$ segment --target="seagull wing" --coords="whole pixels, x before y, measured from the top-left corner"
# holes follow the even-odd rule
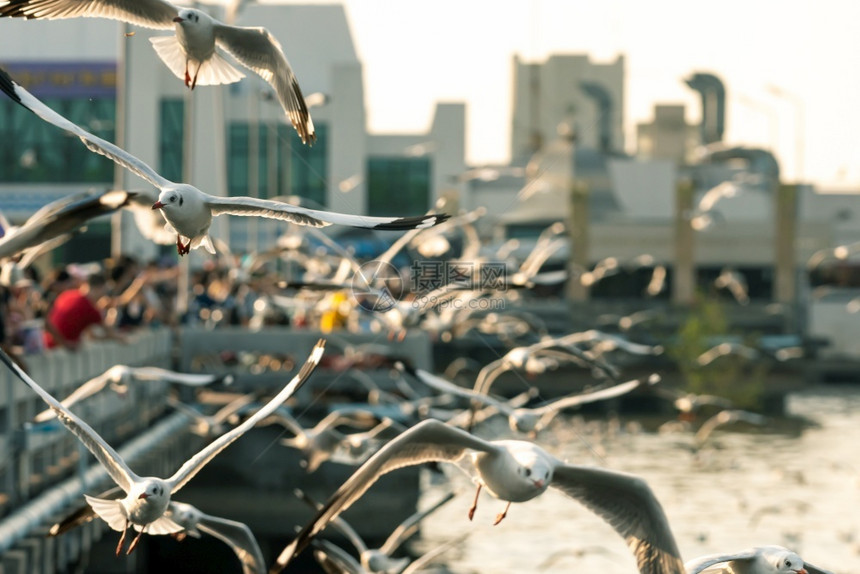
[[[191,386],[205,386],[216,381],[221,377],[218,375],[204,374],[182,373],[156,367],[140,367],[131,369],[131,374],[133,378],[143,381],[155,381],[162,380],[171,383],[176,383]]]
[[[97,515],[91,506],[87,503],[83,503],[78,507],[50,527],[48,536],[59,536],[68,532],[77,527],[92,521]],[[97,495],[97,498],[105,500],[117,500],[122,498],[126,495],[123,490],[117,486],[101,493]]]
[[[641,574],[685,574],[684,565],[664,511],[647,483],[638,477],[608,470],[559,463],[554,470],[551,486],[574,498],[609,523],[625,540],[635,557]]]
[[[265,28],[231,26],[216,22],[214,29],[216,43],[233,56],[243,65],[257,73],[273,87],[284,110],[304,143],[314,143],[316,138],[313,123],[296,77],[277,39]]]
[[[390,557],[404,542],[418,531],[419,523],[425,518],[437,510],[455,497],[455,493],[451,491],[431,506],[415,513],[402,522],[389,536],[379,550]]]
[[[79,137],[90,151],[106,156],[118,164],[144,179],[160,189],[172,184],[148,165],[131,154],[115,145],[92,134],[62,116],[50,108],[14,81],[5,70],[0,69],[0,88],[7,96],[46,121]]]
[[[463,543],[470,533],[466,534],[451,540],[427,552],[423,555],[415,560],[404,569],[400,574],[414,574],[419,572],[423,572],[425,567],[429,565],[442,554],[454,547]]]
[[[108,383],[114,381],[117,371],[117,367],[112,367],[104,373],[93,378],[81,385],[64,399],[60,403],[67,409],[79,402],[103,390]],[[56,416],[52,407],[43,411],[34,417],[34,422],[39,423],[45,422],[51,420]]]
[[[219,539],[230,547],[239,559],[243,568],[243,574],[265,574],[265,561],[258,543],[249,527],[243,523],[218,517],[202,514],[197,526],[199,530]]]
[[[362,567],[354,557],[338,546],[326,540],[315,540],[311,542],[314,544],[316,558],[327,574],[337,573],[338,574],[368,574],[368,571]]]
[[[804,567],[809,574],[835,574],[831,571],[822,569],[815,566],[804,560]]]
[[[270,574],[281,572],[295,555],[303,551],[314,536],[320,532],[335,518],[348,508],[383,475],[396,469],[432,461],[456,462],[464,456],[467,450],[477,450],[490,453],[499,453],[499,447],[461,430],[450,427],[437,420],[426,420],[416,425],[389,442],[356,470],[352,475],[330,498],[311,521],[300,531],[296,537],[282,552],[270,570]]]
[[[640,378],[629,381],[590,392],[580,393],[561,398],[544,405],[531,409],[537,414],[544,414],[551,411],[557,411],[563,409],[618,397],[630,392],[642,385],[643,381]],[[660,378],[652,378],[648,380],[648,384],[653,384]]]
[[[754,559],[758,554],[755,549],[752,549],[732,554],[715,554],[703,556],[692,560],[684,564],[687,574],[697,574],[705,570],[711,566],[722,563],[732,561],[742,561]]]
[[[85,422],[69,410],[28,376],[4,351],[0,348],[0,358],[15,375],[35,391],[54,411],[59,419],[84,445],[92,453],[114,481],[127,493],[134,482],[138,481],[139,477],[133,473],[117,452],[94,430]]]
[[[0,17],[23,17],[29,19],[61,19],[83,17],[105,18],[122,21],[152,29],[174,29],[173,19],[178,15],[178,8],[163,0],[10,0],[0,7]]]
[[[430,227],[447,219],[447,215],[436,214],[412,217],[374,217],[344,214],[300,207],[284,202],[240,196],[234,197],[206,196],[206,202],[214,216],[226,214],[240,216],[255,216],[281,220],[303,225],[322,227],[334,224],[360,228],[387,230],[404,230]]]
[[[507,404],[491,397],[457,385],[421,369],[416,369],[402,362],[397,365],[402,365],[404,370],[419,380],[426,385],[442,393],[455,395],[469,399],[478,401],[488,406],[493,406],[498,410],[505,414],[510,414],[511,410]]]
[[[314,370],[322,356],[324,348],[324,340],[320,339],[317,343],[305,363],[297,374],[272,400],[238,426],[222,435],[204,448],[181,466],[179,470],[171,477],[167,481],[173,494],[180,489],[204,467],[211,459],[253,427],[261,420],[273,412],[284,402],[291,397],[298,388],[304,383]]]

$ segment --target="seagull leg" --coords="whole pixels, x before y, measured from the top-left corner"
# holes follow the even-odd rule
[[[191,78],[188,69],[188,62],[186,59],[185,78],[184,80],[186,87],[191,87]]]
[[[127,520],[125,527],[123,530],[115,551],[115,554],[118,558],[121,553],[129,523]]]
[[[125,554],[128,555],[135,549],[145,530],[146,526],[144,526],[133,540],[128,549]]]
[[[511,501],[508,501],[503,512],[497,515],[493,524],[494,526],[499,524],[506,516],[509,509],[511,505]]]
[[[190,244],[184,245],[181,240],[180,236],[177,236],[177,251],[180,256],[190,253]]]
[[[468,516],[469,520],[472,520],[475,512],[477,508],[477,506],[479,495],[482,489],[482,485],[479,484],[474,498],[473,502],[468,511]]]
[[[192,91],[196,86],[198,76],[200,68],[200,66],[198,66],[197,71],[196,70],[191,86]]]

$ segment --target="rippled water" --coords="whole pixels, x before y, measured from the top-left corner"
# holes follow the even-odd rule
[[[574,463],[596,465],[637,474],[647,480],[664,506],[685,561],[704,554],[741,550],[754,545],[780,544],[798,551],[807,561],[840,574],[860,570],[860,387],[824,387],[789,396],[789,412],[818,424],[798,430],[798,425],[779,425],[785,432],[750,433],[717,431],[697,457],[691,451],[692,435],[623,431],[629,421],[622,419],[619,432],[611,431],[616,426],[567,418],[538,440],[555,455]],[[513,505],[506,520],[494,528],[491,522],[505,504],[483,494],[473,524],[465,516],[474,491],[467,477],[455,470],[451,475],[460,495],[425,521],[422,539],[415,548],[428,549],[454,538],[466,538],[465,542],[447,553],[444,562],[455,573],[540,572],[592,572],[627,574],[637,571],[633,558],[620,537],[603,521],[575,501],[553,490],[527,503]],[[425,488],[425,503],[438,496],[444,487]],[[502,425],[483,434],[501,431]]]

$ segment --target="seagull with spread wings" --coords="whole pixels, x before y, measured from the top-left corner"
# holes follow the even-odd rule
[[[508,503],[504,511],[496,517],[496,524],[502,520],[512,502],[525,502],[540,495],[551,486],[574,498],[608,522],[625,541],[636,558],[640,574],[685,574],[681,557],[663,509],[646,482],[639,477],[604,469],[568,464],[556,458],[534,443],[516,440],[484,440],[435,420],[426,420],[395,438],[368,460],[334,493],[313,518],[281,553],[270,570],[270,574],[280,573],[293,558],[307,547],[312,539],[364,494],[382,475],[399,468],[434,461],[452,462],[473,474],[479,492],[485,487],[493,496]],[[477,498],[468,512],[471,518],[476,507]]]
[[[292,396],[311,374],[321,358],[324,348],[324,340],[319,340],[311,352],[309,357],[298,373],[271,401],[241,424],[210,443],[187,461],[170,478],[141,477],[134,473],[118,453],[91,427],[30,378],[1,348],[0,358],[15,376],[32,388],[54,411],[61,422],[90,450],[112,479],[125,492],[125,497],[117,500],[111,500],[85,495],[87,501],[95,513],[113,529],[122,533],[116,548],[117,556],[122,551],[128,527],[132,527],[139,532],[127,549],[127,554],[133,551],[144,532],[159,535],[182,531],[182,527],[166,514],[172,496],[190,481],[213,458]]]
[[[47,122],[78,136],[91,151],[105,156],[147,181],[160,190],[158,199],[151,208],[160,210],[169,227],[177,236],[177,252],[183,255],[202,245],[209,253],[216,253],[209,234],[212,217],[220,215],[254,216],[287,221],[307,226],[322,227],[334,224],[384,230],[402,230],[431,227],[446,220],[449,216],[439,214],[411,217],[375,217],[351,215],[300,207],[283,202],[246,197],[230,197],[212,196],[189,184],[172,182],[163,177],[147,164],[121,148],[90,133],[54,111],[14,81],[4,70],[0,69],[0,91]]]
[[[193,8],[180,8],[164,0],[0,0],[0,17],[19,17],[44,20],[86,17],[113,19],[152,29],[173,30],[175,35],[154,37],[150,39],[157,54],[172,72],[192,90],[197,84],[206,85],[228,84],[238,81],[244,77],[219,51],[224,50],[243,66],[255,72],[272,86],[282,107],[304,143],[313,143],[316,138],[314,127],[297,79],[277,39],[266,28],[233,26],[222,23],[203,11]]]

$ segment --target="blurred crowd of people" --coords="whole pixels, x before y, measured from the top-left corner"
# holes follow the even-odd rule
[[[182,277],[177,263],[141,262],[129,255],[96,263],[63,265],[45,272],[33,266],[21,269],[10,265],[0,275],[0,346],[16,357],[62,348],[73,352],[87,339],[107,338],[124,342],[127,334],[137,328],[152,326],[202,325],[211,328],[224,325],[257,328],[269,325],[308,326],[310,317],[304,305],[280,305],[275,302],[282,291],[273,275],[265,272],[243,273],[241,266],[229,266],[213,259],[197,270],[189,271],[188,278],[187,301],[178,301]],[[321,317],[314,317],[313,324],[319,326]]]

